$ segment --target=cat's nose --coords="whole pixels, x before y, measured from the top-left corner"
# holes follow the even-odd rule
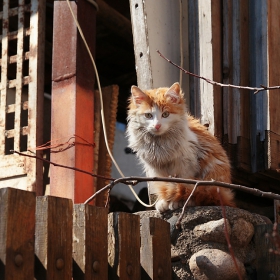
[[[161,126],[161,124],[156,124],[155,126],[156,130],[159,130]]]

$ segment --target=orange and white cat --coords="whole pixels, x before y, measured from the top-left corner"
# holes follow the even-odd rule
[[[136,86],[132,86],[131,91],[132,95],[129,101],[128,120],[127,134],[130,148],[136,153],[141,162],[148,177],[164,177],[173,176],[181,178],[203,180],[215,180],[231,183],[230,164],[227,155],[217,139],[196,119],[189,115],[186,111],[185,101],[179,83],[175,83],[169,88],[160,88],[143,91]],[[182,206],[189,196],[194,186],[186,184],[161,182],[150,182],[149,186],[158,196],[158,200],[155,207],[160,213],[170,209],[172,210]],[[220,205],[220,201],[216,186],[199,186],[187,204],[191,206],[206,205]],[[220,192],[224,206],[235,206],[233,193],[230,189],[224,188],[220,188]]]

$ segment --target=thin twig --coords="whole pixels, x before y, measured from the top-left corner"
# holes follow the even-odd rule
[[[107,185],[101,189],[97,191],[90,197],[83,203],[86,204],[90,202],[99,194],[108,189],[110,189],[116,184],[112,184],[115,182],[113,182]]]
[[[160,56],[171,64],[179,69],[184,72],[184,73],[189,75],[203,80],[210,84],[215,85],[222,87],[228,87],[241,89],[252,90],[254,91],[254,94],[256,94],[262,91],[267,90],[271,90],[280,89],[280,86],[273,86],[267,87],[269,86],[260,85],[260,87],[256,87],[240,86],[229,84],[225,84],[217,82],[212,80],[193,73],[186,70],[181,67],[167,58],[158,50],[157,51],[157,52]]]
[[[176,227],[177,229],[181,229],[181,222],[183,218],[185,210],[190,199],[200,183],[201,182],[197,182],[194,187],[191,193],[188,198],[183,207],[180,215],[176,223]]]
[[[231,244],[230,241],[229,233],[228,232],[226,220],[227,220],[226,217],[225,207],[223,203],[222,196],[221,197],[219,186],[217,189],[217,193],[218,193],[222,210],[222,213],[224,221],[224,226],[225,236],[230,253],[231,256],[234,263],[235,268],[237,272],[239,280],[241,280],[243,279],[237,263],[233,249]]]

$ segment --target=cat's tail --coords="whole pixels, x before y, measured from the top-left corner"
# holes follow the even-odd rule
[[[183,184],[179,183],[159,182],[152,182],[152,187],[158,197],[158,201],[156,204],[156,208],[159,212],[163,212],[169,209],[173,210],[177,208],[182,207],[185,202],[189,197],[195,185]],[[198,186],[189,201],[187,206],[205,206],[222,205],[227,206],[236,207],[234,200],[234,193],[230,189],[219,187],[220,195],[217,191],[218,186],[213,186]]]

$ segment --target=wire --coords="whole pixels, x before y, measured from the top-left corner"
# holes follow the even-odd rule
[[[115,160],[112,154],[108,144],[108,141],[106,129],[104,112],[103,103],[103,98],[98,71],[92,54],[87,43],[81,28],[77,19],[70,4],[69,0],[67,0],[67,3],[70,10],[72,16],[78,29],[78,30],[87,50],[93,65],[96,77],[99,93],[100,97],[101,113],[101,118],[104,136],[106,148],[111,159],[119,173],[122,177],[125,177],[119,166]],[[132,187],[132,186],[128,185],[133,194],[140,204],[141,203],[143,206],[148,207],[153,207],[156,203],[157,201],[152,204],[147,204],[142,201]]]

